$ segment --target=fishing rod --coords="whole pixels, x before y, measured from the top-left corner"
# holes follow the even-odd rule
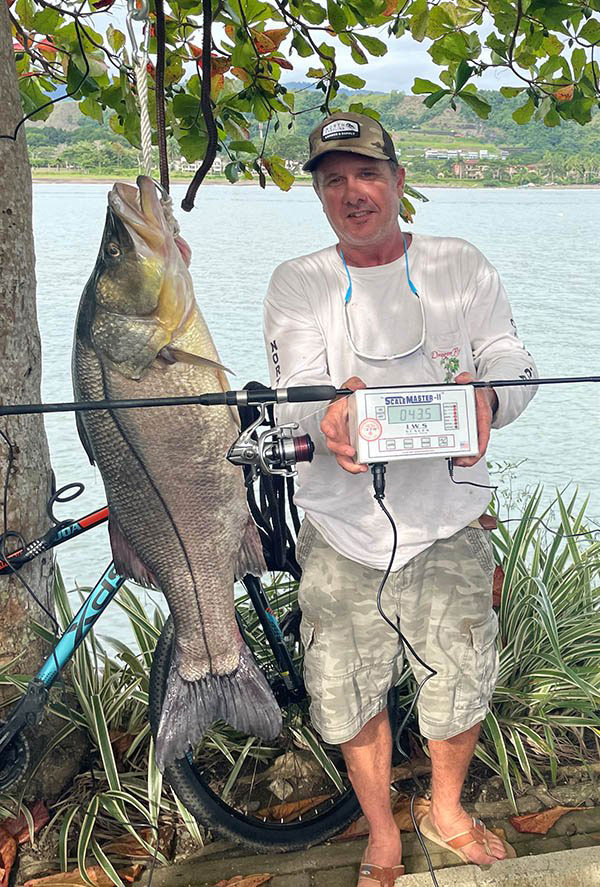
[[[0,416],[121,409],[170,407],[192,405],[212,406],[216,405],[243,406],[267,404],[315,402],[328,401],[355,393],[352,389],[336,387],[332,385],[311,385],[270,389],[238,390],[174,397],[70,402],[17,404],[0,405]],[[563,384],[600,383],[600,376],[591,376],[501,380],[478,380],[467,384],[473,389]],[[378,386],[377,390],[399,391],[408,389],[412,391],[443,388],[452,389],[456,387],[454,383],[443,384],[427,383],[423,384]]]

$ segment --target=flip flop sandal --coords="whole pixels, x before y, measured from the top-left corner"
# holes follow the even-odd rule
[[[398,865],[391,867],[384,867],[371,863],[366,863],[363,856],[359,871],[358,885],[363,881],[367,881],[380,887],[394,887],[397,878],[405,874],[405,869],[404,865]]]
[[[470,829],[445,840],[441,836],[432,823],[427,813],[420,822],[419,827],[422,835],[436,844],[455,853],[463,862],[477,865],[465,855],[462,848],[474,843],[482,846],[488,855],[493,856],[487,837],[488,831],[483,822],[477,818],[472,819],[473,824]],[[507,854],[506,858],[516,858],[516,853],[513,847],[505,841],[501,839]]]

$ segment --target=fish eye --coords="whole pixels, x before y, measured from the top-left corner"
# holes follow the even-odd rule
[[[121,250],[119,246],[114,242],[110,242],[107,247],[107,251],[109,255],[113,257],[117,257],[121,255]]]

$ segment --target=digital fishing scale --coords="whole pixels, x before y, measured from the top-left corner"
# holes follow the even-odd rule
[[[365,464],[401,460],[475,455],[479,452],[477,427],[475,390],[472,384],[462,385],[453,385],[358,389],[348,400],[348,421],[351,445],[356,449],[356,462]]]

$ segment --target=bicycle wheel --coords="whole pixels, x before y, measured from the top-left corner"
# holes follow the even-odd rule
[[[307,848],[336,834],[356,818],[361,809],[350,785],[339,748],[324,743],[310,724],[307,700],[282,705],[283,731],[273,744],[241,734],[225,724],[216,724],[195,748],[166,768],[165,778],[183,804],[199,822],[225,837],[252,848],[284,851]],[[155,651],[149,685],[149,716],[152,732],[156,736],[172,653],[174,630],[170,617],[164,627]],[[269,646],[260,640],[261,630],[253,607],[236,598],[243,634],[278,698],[278,686],[281,682]],[[287,591],[278,583],[267,591],[271,609],[279,620],[287,613],[295,596],[290,583]],[[299,662],[302,655],[298,633],[292,626],[285,642]],[[288,625],[297,625],[300,620],[288,619]]]

